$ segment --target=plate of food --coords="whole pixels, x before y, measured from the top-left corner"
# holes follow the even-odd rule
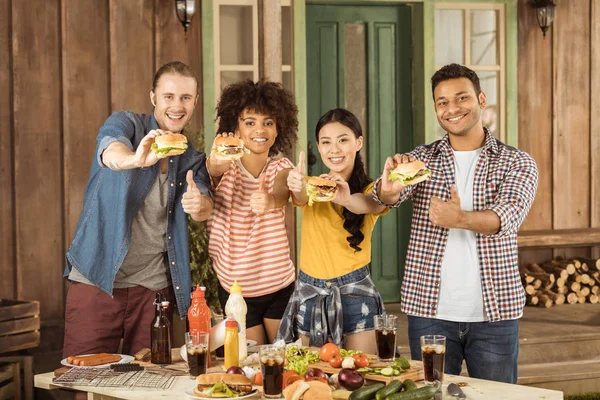
[[[134,360],[134,357],[129,355],[105,353],[99,353],[97,354],[90,354],[68,357],[62,360],[61,364],[68,367],[91,368],[108,368],[112,364],[119,364],[128,363]]]
[[[258,398],[259,394],[258,390],[252,387],[252,383],[248,377],[240,374],[214,373],[199,375],[196,379],[196,386],[185,391],[187,396],[194,399],[200,399],[221,398],[225,397],[229,398],[244,399]]]

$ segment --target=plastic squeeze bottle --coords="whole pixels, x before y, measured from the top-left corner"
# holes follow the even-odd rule
[[[246,327],[246,322],[247,306],[242,294],[242,287],[238,284],[236,279],[230,289],[230,295],[226,303],[225,312],[228,317],[232,317],[237,321],[239,328],[238,338],[239,342],[239,359],[242,361],[247,358]]]
[[[206,288],[198,285],[192,295],[192,300],[187,316],[188,317],[189,333],[195,333],[200,332],[209,333],[211,328],[211,312],[206,302],[205,294]],[[209,358],[208,365],[210,368],[211,362],[210,357]]]
[[[238,324],[234,318],[231,317],[226,320],[226,328],[224,348],[224,367],[227,369],[233,366],[239,366],[239,352],[238,329]]]
[[[192,301],[188,313],[189,331],[190,333],[201,332],[209,333],[211,326],[210,320],[211,316],[210,309],[206,303],[205,294],[206,288],[204,287],[197,286],[195,291],[192,294]]]

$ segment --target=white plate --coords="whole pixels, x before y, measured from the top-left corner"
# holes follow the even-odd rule
[[[66,358],[61,361],[61,364],[65,366],[81,368],[108,368],[113,364],[121,364],[128,363],[134,360],[134,356],[119,354],[114,354],[120,356],[121,360],[117,362],[110,363],[93,366],[79,366],[67,363],[67,358]]]
[[[233,399],[245,399],[256,398],[256,397],[258,393],[258,389],[252,389],[254,390],[250,393],[246,395],[232,398]],[[204,397],[199,397],[194,394],[194,390],[193,389],[189,389],[184,392],[189,398],[205,400],[208,398]]]

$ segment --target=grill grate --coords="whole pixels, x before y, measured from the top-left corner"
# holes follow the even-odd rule
[[[138,371],[120,372],[105,368],[79,368],[75,367],[53,380],[53,383],[70,386],[118,387],[139,387],[144,388],[167,389],[171,388],[176,376],[180,375],[178,371],[160,370],[146,370]]]

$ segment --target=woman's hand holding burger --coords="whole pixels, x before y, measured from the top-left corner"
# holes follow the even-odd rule
[[[323,174],[319,177],[326,179],[333,180],[336,184],[336,195],[333,199],[332,202],[345,207],[349,203],[351,198],[351,194],[350,189],[348,184],[341,176],[333,174],[329,175],[330,174]]]
[[[245,148],[242,140],[233,133],[228,133],[217,134],[212,145],[210,154],[207,161],[207,168],[211,176],[216,177],[220,177],[228,170],[231,163],[243,156]]]

